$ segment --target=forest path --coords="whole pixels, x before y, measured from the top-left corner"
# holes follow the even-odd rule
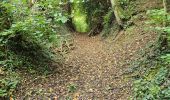
[[[125,56],[124,52],[119,51],[120,48],[117,48],[106,41],[102,40],[100,36],[90,37],[86,35],[79,34],[74,37],[75,43],[75,49],[67,56],[66,63],[71,66],[76,66],[76,68],[73,67],[73,73],[77,73],[77,75],[73,78],[71,83],[79,87],[76,93],[77,94],[79,98],[83,98],[83,100],[96,100],[94,99],[101,100],[119,100],[117,99],[123,100],[127,100],[129,96],[130,95],[129,90],[131,90],[131,85],[129,79],[124,77],[122,75],[124,71],[121,70],[125,69],[124,70],[126,69],[122,64],[122,67],[120,66],[122,61],[121,61],[123,56],[128,57],[126,56]]]
[[[155,32],[146,30],[144,30],[143,23],[139,23],[140,27],[137,25],[131,27],[124,31],[121,31],[115,40],[111,39],[101,39],[101,36],[88,37],[87,34],[77,34],[73,37],[74,41],[74,49],[69,52],[66,56],[65,61],[63,65],[58,65],[54,66],[53,73],[47,76],[25,73],[21,73],[23,80],[20,88],[17,89],[19,90],[16,94],[18,100],[29,99],[27,100],[32,100],[36,99],[40,100],[42,99],[47,100],[50,98],[59,98],[51,100],[128,100],[131,94],[132,85],[130,76],[127,73],[131,71],[131,67],[130,64],[134,61],[139,58],[138,53],[141,51],[145,52],[145,47],[149,44],[154,43],[157,36]]]

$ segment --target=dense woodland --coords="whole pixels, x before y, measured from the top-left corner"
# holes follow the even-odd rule
[[[170,100],[170,17],[170,0],[0,0],[0,100]]]

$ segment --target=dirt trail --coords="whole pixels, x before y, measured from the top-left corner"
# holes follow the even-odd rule
[[[53,100],[128,100],[131,94],[131,90],[132,86],[131,79],[128,75],[124,74],[129,71],[131,67],[129,66],[134,60],[138,58],[137,54],[147,46],[147,44],[154,42],[156,37],[156,33],[151,31],[145,31],[143,27],[133,26],[125,31],[120,32],[120,35],[114,41],[110,39],[102,40],[100,36],[89,37],[85,34],[78,34],[74,36],[74,46],[76,47],[67,54],[64,64],[59,66],[55,68],[50,76],[41,76],[33,75],[26,73],[21,74],[24,80],[22,81],[21,86],[18,90],[20,90],[16,93],[18,100],[27,99],[37,99],[39,100],[44,99],[46,100],[50,98],[59,98]],[[35,79],[35,81],[32,80]]]
[[[122,74],[122,68],[119,67],[121,66],[116,66],[117,63],[119,63],[120,58],[116,56],[122,55],[123,56],[122,54],[117,54],[112,51],[114,48],[108,42],[104,41],[101,40],[100,36],[90,37],[86,35],[76,35],[75,38],[75,50],[74,50],[69,54],[67,58],[66,63],[71,66],[77,66],[77,68],[72,70],[76,70],[73,72],[78,74],[76,75],[74,80],[73,78],[73,83],[77,85],[78,87],[77,94],[81,97],[79,98],[84,98],[83,100],[87,99],[88,100],[92,99],[92,100],[96,99],[105,100],[119,100],[117,99],[126,100],[129,96],[129,91],[131,87],[131,85],[128,80],[121,76]]]
[[[139,2],[136,6],[136,11],[141,12],[141,14],[137,13],[136,18],[132,19],[134,23],[134,26],[131,26],[125,30],[120,32],[114,41],[111,39],[102,40],[100,36],[89,37],[85,34],[76,34],[74,38],[74,43],[75,49],[71,50],[66,57],[65,61],[63,65],[58,65],[54,66],[53,73],[47,76],[41,76],[35,73],[33,74],[21,72],[21,77],[23,78],[21,84],[16,93],[17,100],[49,100],[50,97],[53,100],[127,100],[132,95],[131,91],[132,87],[131,77],[125,73],[132,71],[130,64],[135,60],[139,58],[138,53],[142,51],[146,53],[144,48],[149,44],[151,44],[155,42],[157,35],[153,30],[149,31],[144,29],[150,28],[145,23],[146,19],[146,15],[142,13],[149,8],[154,8],[163,3],[158,0],[146,0],[148,1],[143,0],[139,0]]]

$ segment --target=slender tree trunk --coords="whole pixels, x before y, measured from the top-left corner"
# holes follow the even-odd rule
[[[119,3],[119,0],[111,0],[112,7],[116,18],[117,23],[122,27],[123,26],[123,22],[122,22],[120,14],[121,14],[122,9]]]

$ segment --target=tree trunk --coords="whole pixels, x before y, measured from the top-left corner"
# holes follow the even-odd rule
[[[116,18],[117,23],[122,27],[123,27],[123,23],[121,17],[122,12],[120,11],[124,11],[123,10],[120,5],[119,2],[119,0],[111,0],[112,7]]]

